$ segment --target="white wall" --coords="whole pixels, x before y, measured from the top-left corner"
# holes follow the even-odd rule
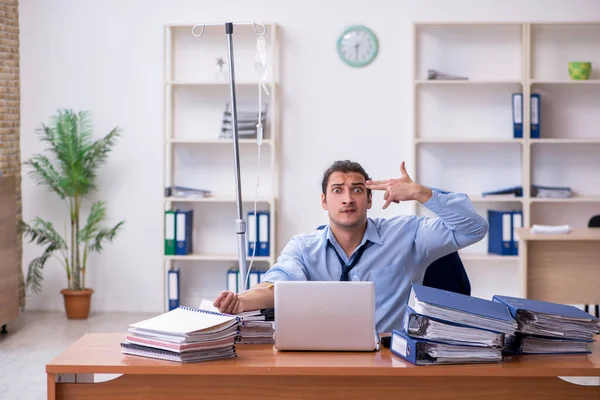
[[[283,111],[282,116],[280,207],[277,241],[279,250],[294,233],[309,231],[325,220],[319,204],[320,180],[323,169],[335,159],[347,158],[359,161],[375,179],[395,177],[402,159],[411,165],[412,94],[411,87],[412,50],[411,25],[412,21],[499,21],[600,20],[600,4],[596,1],[471,0],[451,1],[438,0],[306,1],[263,1],[35,0],[20,0],[22,120],[21,142],[23,160],[44,148],[35,137],[35,129],[59,108],[87,109],[92,112],[98,136],[119,125],[125,133],[102,171],[99,197],[109,201],[109,215],[112,222],[126,218],[126,228],[113,244],[108,245],[102,255],[91,259],[87,283],[95,289],[93,311],[161,311],[162,185],[162,134],[163,22],[245,21],[251,20],[275,22],[281,26]],[[375,30],[380,42],[380,55],[373,65],[360,71],[342,65],[335,52],[335,40],[346,25],[362,22]],[[49,217],[61,230],[66,217],[64,205],[23,175],[23,216],[27,221],[36,216]],[[28,309],[62,309],[62,298],[57,292],[66,285],[65,275],[57,261],[53,260],[46,267],[43,294],[28,296]],[[42,250],[35,245],[24,244],[23,268]],[[394,206],[386,214],[379,211],[383,202],[376,201],[373,216],[410,211],[409,205]]]

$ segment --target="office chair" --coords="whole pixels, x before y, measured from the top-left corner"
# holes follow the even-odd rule
[[[588,223],[588,228],[600,228],[600,215],[596,215],[592,216]],[[596,304],[595,307],[595,314],[593,314],[597,317],[600,317],[600,305]],[[589,313],[589,305],[584,305],[585,311]]]
[[[471,288],[469,279],[461,259],[458,252],[454,252],[438,259],[429,265],[425,273],[422,286],[426,286],[449,291],[470,296],[471,294]]]

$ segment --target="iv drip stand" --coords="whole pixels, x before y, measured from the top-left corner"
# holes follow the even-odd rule
[[[237,110],[235,84],[234,62],[233,43],[232,37],[233,31],[233,23],[227,22],[225,27],[228,43],[228,45],[230,92],[232,108],[234,157],[236,194],[237,210],[237,218],[235,222],[238,244],[239,271],[238,280],[238,293],[245,291],[246,287],[247,262],[246,257],[246,222],[243,217],[242,204],[241,184],[238,135]]]
[[[229,73],[230,93],[232,108],[233,132],[234,158],[237,212],[237,217],[235,224],[238,241],[239,274],[238,277],[238,293],[244,292],[247,288],[247,282],[246,278],[247,272],[246,247],[246,222],[243,217],[240,171],[237,114],[237,109],[235,85],[234,59],[232,35],[234,23],[228,22],[224,24],[228,43]],[[251,23],[235,23],[238,25],[253,25],[255,34],[262,37],[266,32],[266,25],[253,22]],[[197,37],[202,36],[206,25],[223,25],[221,24],[197,24],[192,29],[192,34]],[[195,31],[197,26],[201,26],[201,30],[198,35]],[[261,33],[258,32],[257,25],[261,26],[263,29]]]

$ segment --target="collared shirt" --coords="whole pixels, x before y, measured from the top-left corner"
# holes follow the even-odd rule
[[[411,215],[397,216],[389,219],[377,218],[368,218],[366,230],[359,246],[349,258],[339,244],[329,226],[309,234],[296,235],[287,244],[276,262],[263,277],[262,281],[271,282],[286,280],[339,281],[343,270],[336,252],[342,257],[346,264],[350,264],[356,255],[357,251],[367,240],[372,242],[349,274],[349,281],[374,281],[376,293],[376,322],[378,332],[390,332],[394,329],[401,330],[402,318],[410,288],[412,283],[422,283],[426,268],[435,260],[479,241],[487,234],[488,224],[486,219],[477,214],[469,198],[463,193],[448,193],[433,189],[433,196],[423,205],[439,217],[434,218]],[[328,245],[329,240],[336,249]]]

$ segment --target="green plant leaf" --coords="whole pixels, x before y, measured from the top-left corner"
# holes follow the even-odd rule
[[[124,224],[124,221],[122,221],[117,224],[111,229],[100,229],[96,234],[91,243],[89,247],[91,252],[101,252],[103,249],[102,244],[107,240],[110,242],[112,242],[118,233],[121,228]]]
[[[43,278],[43,269],[47,260],[52,254],[56,249],[51,243],[45,250],[42,255],[33,259],[29,265],[26,283],[26,290],[30,290],[35,293],[40,293],[42,288]]]
[[[34,242],[39,245],[44,245],[49,244],[56,250],[67,250],[68,248],[67,244],[63,237],[56,231],[52,223],[44,220],[42,218],[36,217],[32,225],[30,225],[20,220],[19,226],[19,230],[25,238],[29,238],[29,242]]]
[[[106,216],[106,203],[102,201],[98,201],[91,205],[90,213],[87,220],[86,224],[80,231],[79,235],[79,239],[81,243],[86,243],[90,241],[93,237],[101,228],[101,223],[105,220]]]
[[[29,160],[23,163],[26,165],[30,165],[33,169],[28,174],[34,181],[37,185],[46,185],[56,193],[63,199],[65,198],[65,180],[58,172],[47,157],[42,155],[35,155]]]

